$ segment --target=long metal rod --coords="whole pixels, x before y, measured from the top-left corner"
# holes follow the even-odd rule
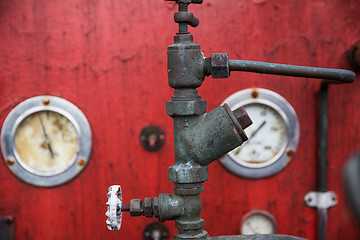
[[[357,76],[351,71],[339,69],[320,68],[314,67],[299,66],[291,65],[270,63],[254,61],[238,60],[229,60],[229,65],[230,71],[243,71],[267,74],[281,75],[299,77],[314,78],[330,80],[334,83],[350,83],[354,81]]]

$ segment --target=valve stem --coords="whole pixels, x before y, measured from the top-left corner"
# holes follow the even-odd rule
[[[180,22],[179,25],[179,33],[188,33],[188,24],[185,22]],[[183,3],[179,3],[179,12],[187,12],[188,10],[188,4]]]
[[[130,205],[122,205],[121,210],[122,211],[130,211]]]

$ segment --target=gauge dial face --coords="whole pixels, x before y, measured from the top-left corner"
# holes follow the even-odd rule
[[[253,103],[243,106],[253,121],[253,124],[245,130],[249,140],[241,146],[233,150],[231,154],[233,154],[236,161],[240,164],[253,167],[264,167],[274,162],[278,158],[280,153],[283,151],[287,144],[287,135],[286,124],[283,118],[278,111],[267,105],[259,103]]]
[[[85,115],[72,103],[62,98],[44,95],[30,98],[18,104],[8,115],[5,120],[1,130],[1,151],[5,162],[10,171],[18,178],[29,184],[41,187],[54,187],[65,183],[71,180],[80,174],[85,168],[90,158],[92,142],[92,137],[90,125]]]
[[[77,131],[71,122],[64,116],[56,112],[50,111],[39,111],[27,116],[19,125],[16,131],[14,141],[16,151],[20,158],[20,162],[25,165],[26,168],[39,174],[52,174],[63,171],[65,169],[71,164],[77,151],[79,144]]]
[[[297,149],[300,133],[300,128],[298,119],[295,111],[290,104],[281,96],[275,92],[266,89],[255,88],[240,91],[228,97],[224,102],[233,110],[243,106],[254,123],[245,130],[248,140],[239,147],[230,152],[219,160],[225,168],[231,172],[239,176],[248,178],[257,179],[271,176],[279,172],[284,169],[293,157]]]
[[[275,222],[273,218],[270,214],[265,214],[261,212],[255,212],[250,215],[242,222],[241,229],[241,234],[245,235],[248,234],[275,234],[276,232],[276,226]]]

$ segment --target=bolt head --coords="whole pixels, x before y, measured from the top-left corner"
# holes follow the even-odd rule
[[[13,158],[8,158],[6,161],[7,165],[10,166],[14,165],[15,161],[15,159]]]
[[[81,167],[85,165],[85,159],[81,158],[78,160],[78,165]]]
[[[191,42],[192,44],[193,40],[193,36],[190,34],[176,34],[174,37],[174,42],[177,43]]]
[[[245,129],[251,125],[253,123],[246,111],[243,107],[240,107],[233,111],[233,112],[239,123],[242,128]]]
[[[50,104],[50,99],[47,97],[45,97],[45,99],[44,97],[42,101],[43,105],[45,105],[46,106]]]

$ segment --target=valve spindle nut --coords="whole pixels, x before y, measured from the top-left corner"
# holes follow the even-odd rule
[[[139,199],[132,199],[130,202],[130,215],[133,216],[141,216],[143,212],[141,200]]]
[[[238,121],[240,125],[244,130],[248,127],[253,123],[249,116],[243,107],[240,107],[233,111],[233,112]]]
[[[145,198],[143,204],[143,209],[145,218],[146,217],[152,217],[153,215],[152,203],[152,199],[150,198]]]
[[[230,76],[229,61],[228,54],[226,53],[213,53],[211,56],[211,70],[212,78],[227,78]]]

